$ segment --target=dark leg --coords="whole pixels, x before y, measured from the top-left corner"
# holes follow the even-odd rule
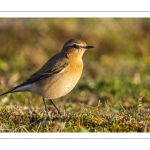
[[[53,101],[50,99],[51,102],[54,106],[58,112],[61,117],[61,114],[59,110]]]
[[[45,99],[43,97],[43,101],[44,103],[45,109],[48,119],[50,119],[49,114],[48,116],[48,111]]]

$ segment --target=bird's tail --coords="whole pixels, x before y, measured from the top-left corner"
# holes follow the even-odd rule
[[[20,92],[25,91],[29,91],[31,84],[26,84],[28,85],[25,84],[24,86],[24,83],[21,84],[15,87],[4,93],[0,94],[0,96],[2,96],[9,93]]]
[[[14,89],[12,89],[4,93],[0,94],[0,96],[2,96],[9,93],[12,93]]]

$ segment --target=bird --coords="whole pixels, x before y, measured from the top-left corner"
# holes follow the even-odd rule
[[[88,49],[94,48],[94,46],[90,46],[85,43],[84,41],[77,39],[69,39],[63,46],[61,51],[49,59],[43,66],[43,67],[36,72],[32,75],[24,82],[13,88],[4,93],[0,94],[0,96],[2,96],[9,93],[22,92],[30,92],[38,95],[42,97],[44,104],[47,117],[50,119],[46,102],[46,100],[50,100],[50,101],[57,111],[60,116],[61,116],[61,112],[60,111],[53,101],[53,99],[59,98],[66,95],[67,94],[73,89],[79,80],[81,76],[83,68],[83,62],[82,57],[85,51]]]

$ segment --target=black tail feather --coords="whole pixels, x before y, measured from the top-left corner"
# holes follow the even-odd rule
[[[15,88],[14,88],[12,89],[11,89],[8,91],[4,93],[0,94],[0,96],[7,95],[5,94],[12,93]]]
[[[12,91],[10,91],[0,94],[0,96],[2,96],[11,92]]]
[[[20,92],[18,91],[13,91],[19,87],[26,85],[27,85],[26,82],[23,82],[23,83],[15,87],[4,93],[0,94],[0,96],[2,96],[9,93]]]

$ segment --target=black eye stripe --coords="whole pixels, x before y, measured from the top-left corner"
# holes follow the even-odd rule
[[[74,48],[79,48],[81,47],[75,44],[71,46]]]
[[[86,46],[81,46],[74,44],[67,47],[69,48],[73,48],[77,49],[86,48]]]

